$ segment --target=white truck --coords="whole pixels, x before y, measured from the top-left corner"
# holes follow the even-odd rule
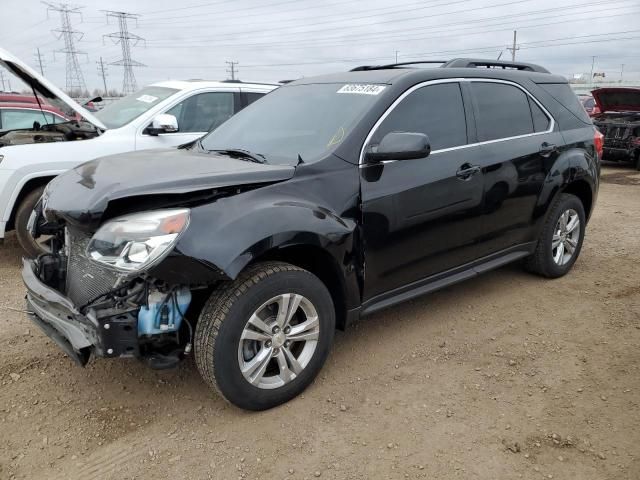
[[[32,238],[27,227],[30,215],[48,182],[57,175],[82,163],[102,156],[136,150],[178,146],[195,140],[222,123],[238,111],[278,86],[271,84],[195,80],[181,81],[166,81],[152,84],[133,94],[118,100],[92,114],[27,65],[5,50],[0,49],[0,65],[21,79],[43,103],[52,104],[70,113],[75,119],[65,123],[47,124],[47,117],[43,115],[43,122],[34,122],[33,128],[0,132],[0,243],[7,232],[15,229],[18,241],[28,255],[35,256],[46,250],[44,239]]]

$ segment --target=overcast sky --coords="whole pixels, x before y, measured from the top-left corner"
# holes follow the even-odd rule
[[[102,36],[119,30],[113,18],[108,24],[104,9],[124,11],[140,15],[138,21],[129,20],[129,31],[147,40],[132,47],[132,58],[146,65],[134,70],[139,87],[157,80],[197,78],[222,79],[227,77],[225,61],[237,61],[240,79],[274,81],[349,69],[355,65],[393,62],[397,53],[399,62],[420,59],[445,59],[469,56],[510,59],[509,45],[515,28],[518,32],[517,60],[540,63],[552,71],[567,76],[590,71],[594,55],[596,72],[606,72],[607,79],[618,80],[623,63],[625,80],[640,80],[640,0],[448,0],[366,0],[135,0],[83,0],[72,5],[82,6],[82,15],[71,15],[72,26],[85,35],[76,43],[77,49],[88,53],[78,58],[88,88],[102,88],[102,80],[98,77],[96,63],[101,56],[109,63],[121,59],[120,46]],[[1,0],[0,45],[34,66],[36,47],[43,53],[45,76],[64,89],[65,83],[65,55],[53,52],[65,46],[51,31],[60,27],[60,15],[37,0]],[[121,89],[123,77],[122,67],[109,65],[107,87]]]

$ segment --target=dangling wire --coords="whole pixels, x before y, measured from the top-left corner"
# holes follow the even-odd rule
[[[177,300],[178,287],[176,287],[171,294],[174,307],[179,314],[181,319],[185,321],[188,327],[189,331],[189,341],[185,346],[184,353],[188,354],[192,351],[193,330],[192,326],[189,321],[186,317],[181,310]]]

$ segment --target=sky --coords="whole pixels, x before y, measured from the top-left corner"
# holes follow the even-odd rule
[[[121,46],[105,35],[118,31],[117,21],[108,18],[104,10],[126,11],[138,16],[128,21],[129,33],[144,38],[131,47],[131,58],[147,66],[133,69],[139,87],[160,80],[199,78],[221,80],[228,77],[226,61],[237,62],[238,77],[244,81],[276,81],[345,70],[364,64],[380,64],[413,60],[473,57],[510,59],[513,30],[517,30],[516,60],[542,64],[550,71],[570,77],[575,74],[595,72],[605,72],[607,80],[618,80],[622,68],[625,81],[640,81],[640,0],[399,0],[395,1],[369,0],[103,0],[97,1],[83,0],[69,5],[82,7],[70,17],[73,29],[78,31],[75,49],[87,53],[78,57],[87,87],[103,89],[96,62],[101,58],[108,64],[122,59]],[[36,48],[42,53],[45,76],[61,87],[65,88],[65,53],[53,53],[64,48],[64,42],[52,31],[61,27],[60,15],[37,0],[0,0],[0,45],[34,67]],[[107,87],[121,90],[123,81],[123,67],[107,65]]]

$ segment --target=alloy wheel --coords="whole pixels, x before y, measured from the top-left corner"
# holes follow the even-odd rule
[[[238,360],[241,372],[248,382],[261,389],[272,389],[281,387],[289,383],[299,376],[311,360],[318,344],[320,325],[316,308],[306,297],[291,292],[277,296],[262,304],[251,316],[244,327],[238,347]]]
[[[581,228],[579,214],[573,209],[566,209],[560,216],[557,221],[552,240],[552,254],[554,262],[560,266],[566,265],[574,256],[580,238]]]

